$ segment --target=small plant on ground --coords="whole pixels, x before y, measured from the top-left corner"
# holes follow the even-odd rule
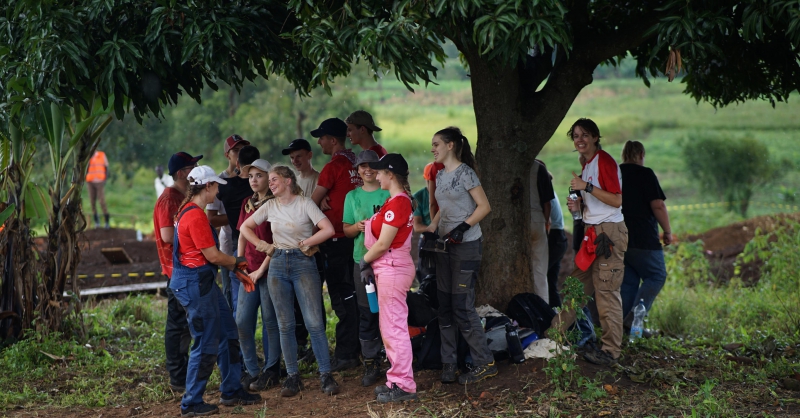
[[[551,351],[555,355],[548,362],[544,370],[551,382],[556,388],[557,393],[571,389],[586,390],[588,398],[593,399],[601,396],[597,390],[599,385],[591,379],[581,376],[579,367],[576,363],[575,347],[572,346],[572,341],[577,341],[580,337],[580,332],[576,327],[563,332],[554,328],[547,330],[548,337],[556,343],[557,348]],[[562,289],[562,309],[558,315],[562,315],[566,312],[575,312],[578,319],[586,319],[585,314],[581,308],[592,298],[583,292],[583,285],[577,278],[569,276],[566,280]]]

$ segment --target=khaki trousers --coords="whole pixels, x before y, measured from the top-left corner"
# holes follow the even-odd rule
[[[602,224],[594,225],[597,236],[604,232],[614,244],[611,257],[607,259],[603,256],[598,256],[585,272],[575,267],[571,275],[579,279],[583,284],[584,293],[588,295],[594,295],[603,332],[601,340],[602,344],[602,349],[616,358],[620,357],[623,331],[622,324],[623,320],[620,290],[624,275],[624,258],[628,243],[628,232],[624,222]],[[574,310],[562,312],[554,318],[551,325],[562,332],[569,328],[575,321],[576,315]]]
[[[548,238],[545,223],[531,222],[531,264],[532,286],[533,293],[541,297],[545,302],[549,304],[549,290],[547,278],[547,274],[549,263],[549,259]]]

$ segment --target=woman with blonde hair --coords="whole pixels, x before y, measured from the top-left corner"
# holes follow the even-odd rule
[[[269,188],[275,197],[267,201],[249,218],[241,226],[240,233],[259,250],[271,256],[267,278],[269,291],[278,319],[281,347],[288,375],[282,386],[281,395],[285,397],[295,396],[304,388],[300,378],[297,357],[297,345],[295,333],[294,299],[298,300],[304,321],[311,338],[312,348],[319,366],[321,390],[328,395],[340,393],[340,387],[331,374],[328,342],[325,332],[325,321],[320,301],[322,297],[320,278],[313,255],[318,245],[334,235],[333,225],[311,199],[303,196],[303,192],[297,183],[294,172],[286,166],[274,166],[269,172]],[[254,229],[263,222],[270,222],[273,244],[269,244],[257,236]],[[318,231],[313,233],[316,226]]]

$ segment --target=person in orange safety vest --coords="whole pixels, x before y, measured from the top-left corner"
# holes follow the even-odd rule
[[[100,220],[96,208],[98,199],[104,215],[106,229],[110,228],[109,219],[110,219],[105,200],[104,188],[108,175],[108,162],[105,152],[97,150],[90,159],[86,177],[86,181],[88,188],[95,226],[100,228]]]

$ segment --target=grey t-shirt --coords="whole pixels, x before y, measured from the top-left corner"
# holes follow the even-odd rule
[[[444,169],[438,172],[436,179],[436,187],[435,196],[440,209],[439,235],[443,236],[468,218],[475,210],[477,205],[469,193],[470,190],[481,185],[476,173],[468,166],[462,163],[456,169],[449,173]],[[482,236],[480,225],[476,224],[469,229],[464,235],[463,242],[479,240]]]

